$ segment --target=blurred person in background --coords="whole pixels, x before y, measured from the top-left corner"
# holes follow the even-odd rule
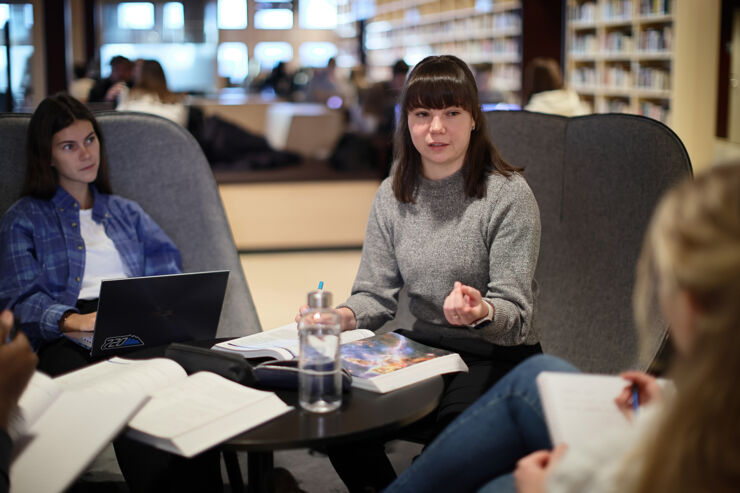
[[[564,87],[562,74],[558,63],[552,58],[537,57],[528,63],[524,76],[524,109],[528,111],[555,114],[566,116],[577,116],[590,113],[589,109],[580,99],[577,93]]]
[[[111,70],[109,77],[100,80],[93,86],[88,95],[87,102],[94,103],[106,102],[111,103],[115,106],[118,102],[120,93],[132,85],[132,72],[133,64],[128,58],[119,55],[112,58],[110,62]]]
[[[141,60],[136,63],[134,73],[134,85],[132,89],[122,92],[121,100],[116,109],[120,111],[135,111],[155,114],[173,121],[183,126],[187,124],[188,111],[184,104],[182,95],[171,92],[168,88],[167,81],[162,66],[156,60]]]
[[[90,91],[97,81],[88,75],[88,71],[86,65],[82,63],[75,63],[73,70],[75,79],[70,84],[68,92],[71,96],[83,103],[87,102]]]

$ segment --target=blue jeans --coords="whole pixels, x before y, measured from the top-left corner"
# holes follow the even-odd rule
[[[536,355],[518,365],[444,429],[413,463],[386,489],[385,493],[404,492],[449,491],[474,491],[498,477],[512,472],[518,460],[533,451],[552,448],[545,422],[535,381],[536,376],[543,371],[578,372],[576,368],[561,359],[547,355]]]

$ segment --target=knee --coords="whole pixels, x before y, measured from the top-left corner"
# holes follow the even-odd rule
[[[516,380],[523,380],[527,382],[534,382],[538,374],[544,371],[563,372],[578,372],[578,369],[564,360],[555,356],[544,354],[540,354],[531,357],[525,360],[511,371],[511,377]]]

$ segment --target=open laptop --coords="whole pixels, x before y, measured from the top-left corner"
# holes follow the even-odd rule
[[[74,342],[90,350],[91,357],[111,356],[128,350],[189,340],[215,339],[221,312],[229,271],[210,271],[202,272],[129,278],[102,281],[94,332],[70,332],[63,334]]]

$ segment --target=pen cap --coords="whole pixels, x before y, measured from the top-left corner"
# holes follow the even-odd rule
[[[308,304],[310,308],[330,308],[332,304],[332,297],[331,293],[323,290],[317,290],[308,293]]]

